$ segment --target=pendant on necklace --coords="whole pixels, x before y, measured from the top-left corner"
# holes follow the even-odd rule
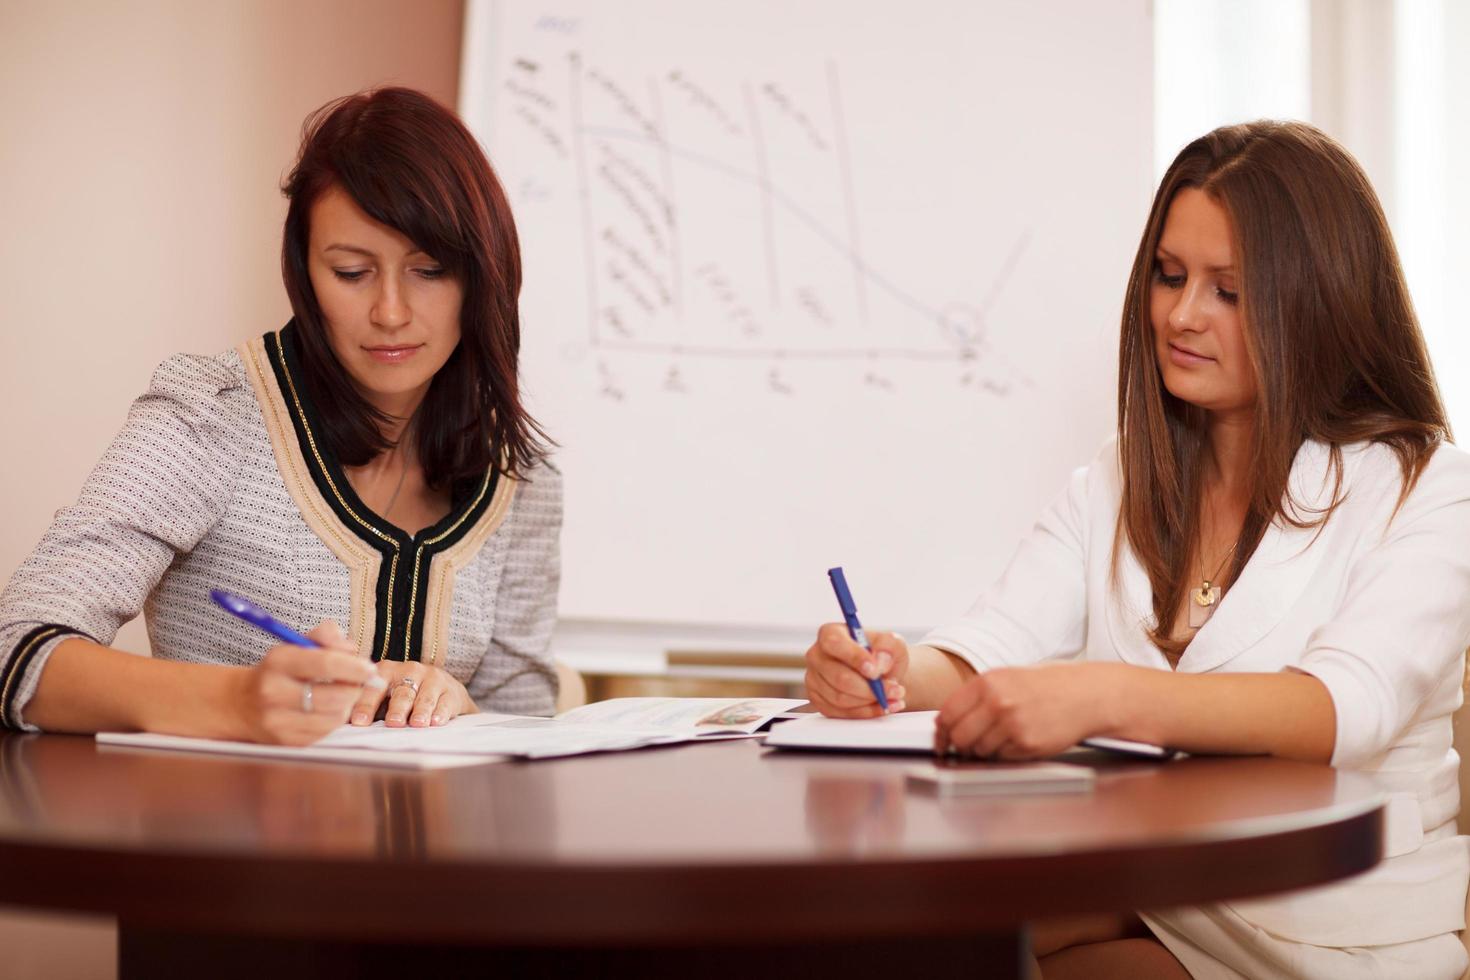
[[[1190,592],[1190,601],[1188,605],[1188,626],[1193,629],[1199,629],[1206,623],[1212,614],[1218,602],[1221,590],[1205,579],[1199,588]]]

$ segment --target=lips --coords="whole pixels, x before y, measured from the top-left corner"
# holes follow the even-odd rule
[[[1173,342],[1169,342],[1170,359],[1175,363],[1184,366],[1190,366],[1213,363],[1215,359],[1189,348]]]
[[[366,353],[375,360],[386,363],[397,363],[409,359],[422,349],[422,343],[412,345],[382,345],[362,348]]]

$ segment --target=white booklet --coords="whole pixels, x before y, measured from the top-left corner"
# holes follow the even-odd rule
[[[765,745],[781,748],[804,749],[833,749],[880,752],[933,753],[937,711],[915,711],[886,715],[870,719],[837,719],[815,714],[784,722],[774,727],[765,740]]]
[[[773,718],[807,702],[795,699],[621,698],[582,706],[552,718],[482,713],[458,717],[444,726],[425,728],[388,728],[381,722],[362,727],[342,726],[310,746],[292,747],[142,733],[98,733],[97,740],[101,745],[193,751],[419,768],[468,765],[508,758],[540,759],[700,740],[750,737]]]
[[[767,746],[790,749],[823,749],[874,752],[933,753],[937,711],[915,711],[883,716],[871,719],[836,719],[818,715],[804,715],[798,720],[784,722],[774,728],[764,741]],[[1176,755],[1173,750],[1145,743],[1113,738],[1094,737],[1083,740],[1075,750],[1093,750],[1130,757],[1164,761]]]

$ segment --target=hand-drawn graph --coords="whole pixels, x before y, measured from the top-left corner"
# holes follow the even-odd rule
[[[575,23],[550,18],[538,24],[537,35],[567,40],[505,58],[497,92],[497,147],[531,143],[540,148],[536,167],[519,171],[508,182],[519,204],[574,187],[585,295],[586,340],[564,345],[568,359],[596,356],[602,395],[617,401],[627,395],[617,363],[624,356],[657,357],[667,362],[663,390],[683,391],[688,360],[747,360],[770,393],[793,393],[785,365],[803,361],[851,361],[861,382],[880,391],[894,387],[884,365],[896,361],[950,365],[954,383],[1003,396],[1024,379],[991,341],[990,313],[1028,251],[1030,229],[1013,229],[1003,261],[965,283],[966,295],[934,299],[869,257],[863,246],[864,198],[852,157],[841,73],[835,60],[814,60],[800,71],[735,73],[680,65],[611,65],[577,44]]]
[[[1002,568],[1018,537],[1074,468],[1094,456],[1112,425],[1117,335],[1123,288],[1150,199],[1152,39],[1148,0],[987,0],[983,3],[744,0],[737,5],[668,0],[469,0],[460,105],[510,195],[523,257],[521,378],[527,406],[555,440],[566,493],[560,616],[585,622],[807,627],[833,615],[823,569],[844,563],[878,624],[918,627],[954,616]]]

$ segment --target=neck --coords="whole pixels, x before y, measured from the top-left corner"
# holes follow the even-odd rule
[[[1207,481],[1229,496],[1235,497],[1242,496],[1247,492],[1253,432],[1253,419],[1247,414],[1212,414],[1208,424],[1209,442],[1206,473]]]
[[[427,390],[427,384],[411,392],[389,395],[364,393],[370,404],[388,419],[383,427],[383,434],[387,439],[396,444],[402,441],[412,419],[425,397]]]

